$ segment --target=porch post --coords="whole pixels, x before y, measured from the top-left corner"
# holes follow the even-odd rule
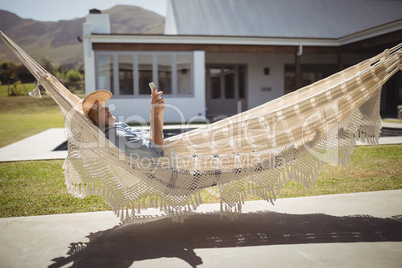
[[[205,94],[206,90],[205,83],[205,51],[194,51],[193,54],[193,68],[194,72],[193,77],[193,83],[194,97],[199,105],[200,106],[194,107],[193,107],[198,113],[200,115],[205,117],[206,115],[206,103]]]
[[[301,55],[298,50],[298,48],[296,48],[295,59],[295,90],[299,89],[301,86],[301,62],[300,64]]]
[[[338,71],[342,71],[344,69],[344,65],[343,63],[344,59],[344,55],[342,51],[339,51],[338,54]]]

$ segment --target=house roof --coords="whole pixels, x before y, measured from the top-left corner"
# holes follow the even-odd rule
[[[248,36],[290,38],[321,38],[338,39],[370,30],[377,27],[397,22],[396,27],[402,29],[402,1],[378,0],[261,0],[169,0],[168,13],[166,19],[165,34],[188,35],[240,36]]]

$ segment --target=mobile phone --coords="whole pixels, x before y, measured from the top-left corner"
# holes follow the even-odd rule
[[[156,87],[154,83],[155,82],[153,82],[149,83],[149,84],[151,92],[153,91],[154,87]],[[155,93],[158,93],[158,89],[157,92]]]

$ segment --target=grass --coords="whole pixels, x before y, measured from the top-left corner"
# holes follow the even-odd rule
[[[333,166],[327,165],[323,167],[315,184],[309,189],[295,182],[288,182],[282,190],[278,197],[280,198],[287,197],[307,196],[362,192],[398,189],[402,189],[402,145],[383,145],[378,147],[364,146],[356,147],[351,157],[351,164],[346,168],[339,166]]]
[[[402,120],[398,119],[384,119],[381,121],[389,123],[395,123],[402,124]]]
[[[28,83],[24,84],[6,85],[0,85],[0,97],[7,97],[8,95],[9,90],[13,90],[20,93],[27,94],[35,88],[35,83]]]
[[[51,161],[31,161],[4,163],[0,163],[0,200],[1,208],[0,217],[30,216],[35,215],[60,214],[66,213],[95,211],[106,210],[111,210],[99,197],[93,196],[82,199],[75,198],[68,194],[64,182],[64,177],[62,167],[63,160],[53,160]]]
[[[0,147],[2,147],[43,131],[50,128],[64,127],[64,120],[59,108],[52,98],[44,94],[41,99],[37,99],[27,96],[12,96],[8,97],[2,96],[0,98]],[[4,85],[3,88],[0,92],[0,96],[4,89]]]

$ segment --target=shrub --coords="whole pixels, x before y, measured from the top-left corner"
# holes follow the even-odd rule
[[[71,70],[67,72],[66,77],[70,82],[77,82],[81,80],[81,76],[79,72],[76,70]]]
[[[25,86],[26,85],[19,83],[21,82],[17,82],[10,86],[8,88],[8,96],[26,96],[30,90],[30,89]]]

